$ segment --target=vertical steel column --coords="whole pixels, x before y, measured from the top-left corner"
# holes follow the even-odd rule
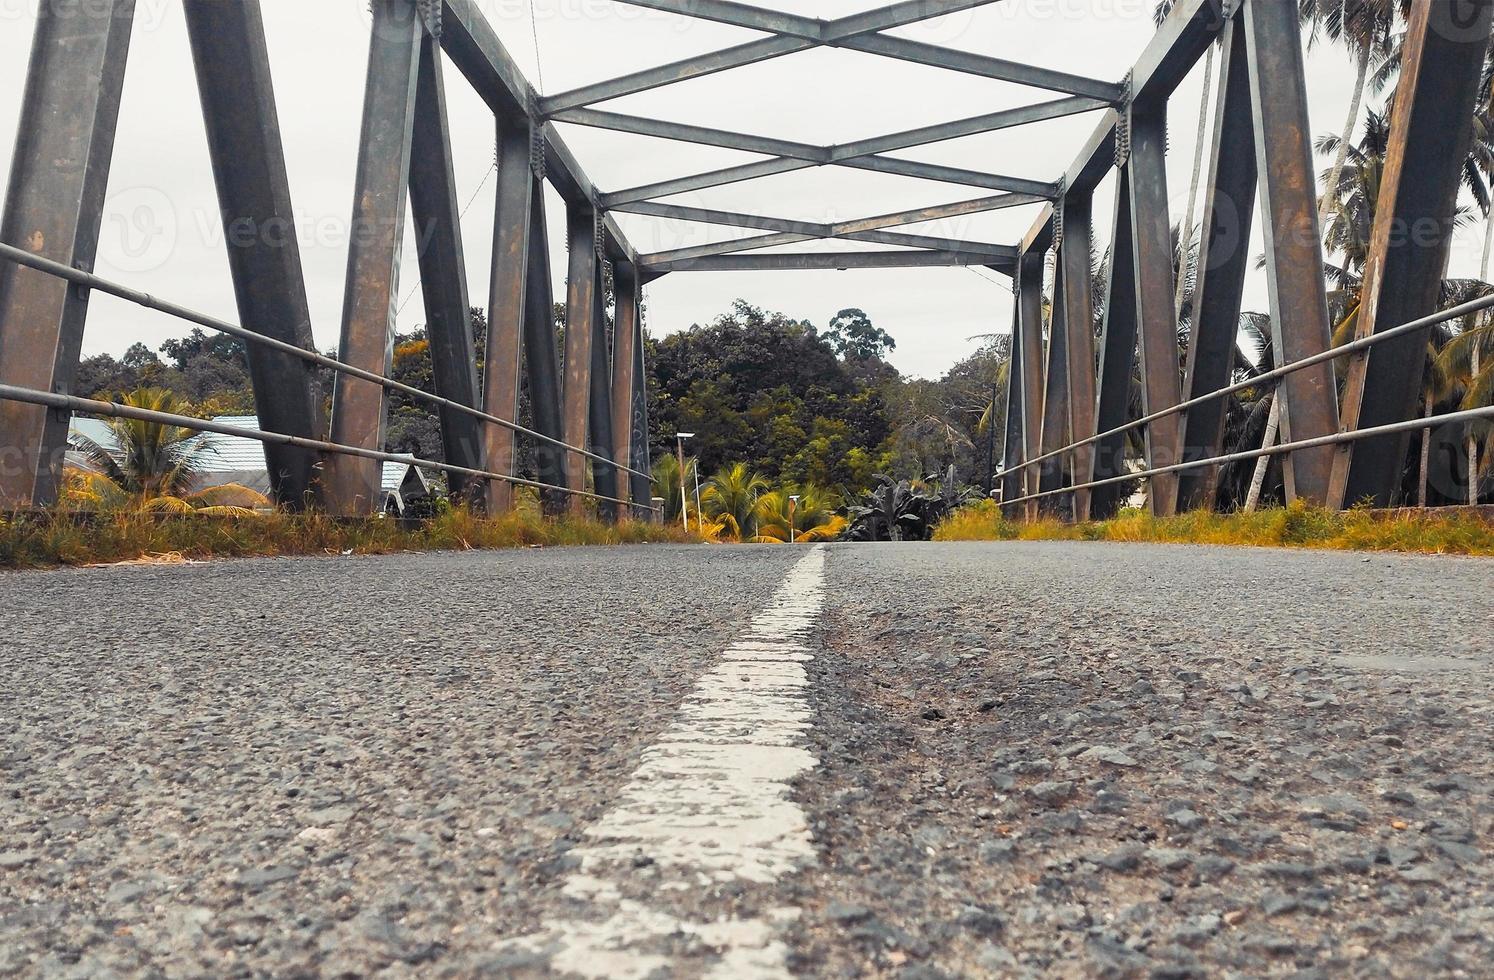
[[[1165,103],[1151,106],[1132,105],[1130,112],[1130,154],[1128,163],[1132,208],[1134,279],[1144,414],[1152,414],[1177,405],[1181,400],[1175,300],[1174,257],[1166,178],[1166,130]],[[1148,468],[1174,465],[1179,443],[1179,421],[1174,414],[1147,425],[1145,435]],[[1170,516],[1176,513],[1178,486],[1174,473],[1151,478],[1149,498],[1154,516]]]
[[[1265,236],[1274,350],[1279,365],[1324,352],[1331,342],[1310,132],[1304,81],[1302,41],[1296,5],[1275,0],[1247,0],[1244,9],[1251,88],[1255,113],[1253,123]],[[1292,373],[1277,390],[1282,395],[1281,442],[1297,441],[1330,435],[1338,430],[1338,402],[1332,366],[1324,364]],[[1327,503],[1334,449],[1324,447],[1290,454],[1283,460],[1288,498]]]
[[[1024,379],[1019,304],[1014,302],[1012,314],[1012,336],[1008,369],[1008,382],[1006,396],[1006,419],[1001,466],[1004,474],[1001,485],[1001,498],[1004,502],[1014,500],[1021,496],[1022,476],[1015,468],[1024,457],[1023,437],[1025,428],[1023,395]]]
[[[532,179],[529,256],[524,323],[523,350],[530,400],[532,428],[552,439],[563,440],[565,435],[562,407],[561,382],[549,249],[543,179],[537,175]],[[548,443],[540,443],[535,448],[539,481],[554,486],[563,486],[566,476],[565,452]],[[546,512],[552,514],[564,509],[565,502],[558,492],[548,491],[541,495]]]
[[[1042,327],[1044,256],[1042,252],[1026,252],[1020,256],[1016,284],[1017,323],[1022,354],[1022,391],[1023,409],[1022,458],[1024,462],[1041,454],[1043,422],[1045,417],[1044,353]],[[1025,494],[1038,492],[1040,468],[1033,467],[1023,470],[1021,491]],[[1029,504],[1025,509],[1028,514],[1036,514],[1036,504]]]
[[[356,179],[339,359],[368,371],[386,376],[391,367],[395,314],[409,179],[413,120],[423,28],[414,4],[406,0],[374,0],[370,51]],[[387,421],[387,393],[381,385],[339,374],[334,388],[331,441],[382,451]],[[339,454],[329,459],[324,483],[327,505],[333,513],[350,516],[373,514],[379,500],[381,467],[377,461]]]
[[[631,464],[635,470],[645,474],[652,473],[650,442],[650,420],[648,406],[648,377],[646,347],[647,336],[640,303],[638,307],[638,339],[635,349],[635,361],[632,410],[632,443]],[[653,500],[653,483],[649,476],[640,476],[635,473],[631,478],[632,498],[635,503],[651,507]]]
[[[1066,194],[1063,209],[1063,230],[1060,260],[1063,265],[1063,292],[1054,302],[1062,302],[1065,308],[1067,377],[1071,442],[1095,436],[1096,378],[1092,268],[1092,227],[1093,191]],[[1082,475],[1092,472],[1095,452],[1093,444],[1087,444],[1073,450],[1071,466],[1075,484],[1087,482]],[[1091,490],[1075,490],[1073,497],[1074,521],[1090,520]]]
[[[599,260],[596,264],[593,308],[590,385],[591,389],[589,415],[590,424],[589,451],[611,459],[615,448],[612,418],[612,372],[605,312],[605,290],[606,264]],[[593,480],[596,492],[603,496],[621,499],[621,485],[615,468],[598,462],[593,462]],[[616,521],[621,515],[616,503],[600,501],[597,508],[599,518],[610,522]]]
[[[0,226],[0,241],[90,272],[95,260],[135,6],[134,0],[54,0],[40,5],[27,74],[17,140]],[[0,262],[0,383],[69,394],[78,368],[89,293],[38,271]],[[58,494],[70,420],[69,412],[14,402],[0,402],[0,507],[50,506]]]
[[[1221,84],[1216,105],[1210,171],[1185,373],[1185,401],[1201,397],[1228,385],[1233,374],[1243,290],[1249,266],[1249,251],[1258,174],[1255,153],[1249,75],[1242,18],[1239,14],[1226,28],[1222,38]],[[1223,450],[1227,400],[1219,399],[1186,411],[1183,418],[1183,460],[1190,461],[1217,457]],[[1186,510],[1214,507],[1217,492],[1218,466],[1179,473],[1179,506]]]
[[[1067,352],[1068,335],[1064,304],[1056,300],[1051,305],[1040,443],[1041,456],[1055,453],[1069,443]],[[1048,459],[1039,465],[1039,490],[1046,493],[1064,487],[1064,457],[1060,455]],[[1055,513],[1067,509],[1066,497],[1056,495],[1044,498],[1038,503],[1041,510]],[[1055,298],[1063,295],[1063,263],[1060,255],[1056,265],[1054,291]]]
[[[1137,311],[1130,169],[1128,164],[1117,169],[1110,266],[1108,275],[1101,343],[1097,405],[1097,432],[1108,432],[1129,422],[1137,347]],[[1126,472],[1127,435],[1122,433],[1106,437],[1096,445],[1090,478],[1097,480],[1119,477]],[[1091,513],[1096,520],[1114,516],[1121,503],[1121,485],[1112,484],[1092,490]]]
[[[1461,174],[1473,133],[1469,121],[1476,100],[1494,9],[1492,0],[1426,0],[1414,6],[1403,46],[1403,60],[1391,122],[1390,139],[1363,283],[1356,336],[1363,337],[1436,312],[1453,231]],[[1415,418],[1425,366],[1428,329],[1378,345],[1351,361],[1344,398],[1343,423],[1346,429],[1367,428]],[[1395,504],[1411,438],[1409,433],[1344,444],[1335,455],[1330,505],[1340,507],[1368,499],[1381,508]]]
[[[597,214],[591,206],[567,204],[569,267],[566,318],[563,401],[564,441],[572,447],[586,447],[588,443],[593,355],[597,265],[596,244]],[[587,459],[574,452],[567,452],[564,484],[570,491],[586,490]],[[585,500],[572,494],[569,503],[571,513],[584,514]]]
[[[521,375],[528,296],[533,230],[532,210],[538,190],[533,170],[531,126],[526,118],[498,116],[497,124],[497,185],[487,343],[485,354],[484,411],[496,417],[516,422],[519,416]],[[491,423],[484,428],[485,468],[492,472],[517,475],[516,433]],[[513,507],[514,485],[496,480],[487,483],[485,505],[488,515],[507,513]],[[553,353],[553,338],[548,345]]]
[[[476,356],[460,226],[460,205],[455,180],[439,40],[428,36],[423,41],[418,81],[409,182],[410,203],[417,241],[435,393],[470,408],[478,404]],[[445,458],[447,463],[482,470],[482,423],[472,415],[441,406],[439,413]],[[451,496],[469,500],[467,479],[457,474],[448,474]]]
[[[315,350],[271,71],[259,0],[225,3],[214,0],[185,0],[184,11],[203,113],[240,323],[249,329],[308,350]],[[310,363],[256,344],[246,344],[246,353],[260,428],[316,440],[324,435],[321,404]],[[308,504],[317,474],[318,454],[299,448],[265,444],[264,450],[273,496],[284,506],[299,508]]]
[[[635,414],[640,377],[637,370],[638,348],[641,344],[638,302],[638,284],[636,270],[629,261],[616,261],[613,268],[615,312],[611,391],[612,458],[622,467],[635,467],[633,448],[637,438]],[[618,497],[628,496],[635,504],[642,503],[633,495],[634,481],[620,471],[618,483],[628,485],[628,494],[618,493]],[[629,516],[639,516],[631,511]]]

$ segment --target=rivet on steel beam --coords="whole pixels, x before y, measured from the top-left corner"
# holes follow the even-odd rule
[[[536,121],[530,121],[531,136],[530,143],[530,168],[536,179],[544,180],[546,176],[546,144],[543,124]]]
[[[1122,96],[1115,131],[1114,161],[1117,168],[1125,166],[1129,160],[1131,149],[1131,113],[1133,101],[1134,72],[1128,72],[1122,83]]]
[[[1065,204],[1067,192],[1067,180],[1060,182],[1059,194],[1054,205],[1052,222],[1053,224],[1052,247],[1055,252],[1063,246]]]

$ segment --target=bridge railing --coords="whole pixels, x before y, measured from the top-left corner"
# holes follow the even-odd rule
[[[997,472],[994,481],[1028,480],[1045,464],[1057,462],[1073,455],[1077,450],[1110,442],[1126,434],[1223,399],[1240,392],[1270,386],[1291,375],[1322,364],[1360,356],[1380,344],[1423,333],[1434,326],[1494,309],[1494,294],[1491,294],[1248,377],[1212,392],[1138,418]],[[1241,462],[1318,448],[1343,446],[1366,439],[1432,430],[1440,426],[1494,419],[1494,406],[1426,416],[1366,428],[1344,429],[1336,433],[1149,468],[1065,486],[1029,492],[1001,501],[1004,508],[1111,486]],[[1174,455],[1180,454],[1181,447],[1174,447]]]
[[[0,260],[33,269],[83,289],[99,291],[126,301],[294,358],[308,363],[375,384],[431,406],[466,415],[566,453],[651,481],[651,474],[615,463],[603,455],[569,444],[512,421],[294,345],[195,310],[0,242]],[[658,513],[658,508],[617,497],[524,478],[515,475],[329,441],[226,424],[211,420],[0,383],[0,400],[24,403],[77,414],[131,419],[317,452],[414,465],[421,469],[523,487],[583,499],[589,499],[642,513]]]

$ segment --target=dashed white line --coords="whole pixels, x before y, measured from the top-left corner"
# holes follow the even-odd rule
[[[681,943],[692,950],[688,972],[719,978],[788,978],[787,950],[778,933],[799,911],[776,907],[756,917],[690,921],[650,903],[638,876],[646,873],[649,887],[668,892],[670,908],[691,908],[690,893],[728,882],[768,885],[814,862],[815,852],[804,811],[790,797],[791,782],[818,764],[803,746],[811,721],[806,663],[814,658],[810,640],[823,606],[825,550],[816,545],[790,572],[770,604],[753,619],[745,637],[724,650],[719,664],[698,681],[675,722],[646,753],[614,806],[586,831],[587,842],[570,853],[582,862],[564,884],[564,894],[575,903],[575,915],[548,923],[544,932],[504,942],[501,948],[546,953],[553,971],[595,978],[646,978],[657,971],[678,974]]]

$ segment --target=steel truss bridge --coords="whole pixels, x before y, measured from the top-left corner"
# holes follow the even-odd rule
[[[996,0],[914,0],[831,21],[720,0],[617,0],[761,32],[752,42],[546,97],[533,90],[474,0],[375,0],[338,358],[314,349],[259,0],[183,0],[241,322],[231,324],[93,275],[135,0],[41,0],[0,235],[0,505],[45,507],[57,498],[71,412],[133,417],[260,439],[279,502],[357,516],[375,505],[384,438],[389,392],[399,391],[439,410],[446,463],[428,463],[495,513],[513,506],[513,487],[527,485],[615,515],[651,506],[639,288],[658,276],[687,271],[983,266],[1012,278],[1017,299],[1002,488],[1008,505],[1058,499],[1076,519],[1113,513],[1121,483],[1146,476],[1157,513],[1212,505],[1219,466],[1234,459],[1283,454],[1288,496],[1322,504],[1393,503],[1413,431],[1494,416],[1489,408],[1422,420],[1417,412],[1427,333],[1435,322],[1494,306],[1494,298],[1451,311],[1436,311],[1494,0],[1417,0],[1413,5],[1355,343],[1332,350],[1297,7],[1291,0],[1180,0],[1125,79],[1100,80],[892,36],[886,31]],[[1027,86],[1053,96],[1026,106],[839,145],[821,146],[620,114],[595,107],[627,95],[824,46],[843,48]],[[99,290],[245,340],[261,429],[253,432],[71,395],[91,291]],[[687,192],[827,165],[970,187],[980,195],[958,203],[826,224],[681,206],[665,199]],[[1213,43],[1223,52],[1187,363],[1180,368],[1166,169],[1168,99]],[[478,384],[445,95],[447,69],[454,67],[494,113],[498,179],[485,377]],[[1276,370],[1252,383],[1281,380],[1282,445],[1226,456],[1221,448],[1242,297],[1256,212],[1263,224]],[[1080,113],[1100,113],[1100,122],[1067,171],[1050,183],[901,159],[892,152]],[[638,187],[598,190],[555,130],[561,122],[746,151],[763,160]],[[388,379],[406,206],[417,235],[436,390],[422,392]],[[729,242],[643,255],[632,248],[614,217],[627,212],[762,232]],[[1020,243],[954,240],[895,230],[922,222],[1030,205],[1042,211]],[[543,181],[563,197],[569,250],[563,363],[556,355]],[[1096,337],[1091,261],[1095,187],[1114,170],[1118,180],[1102,327]],[[885,250],[787,253],[762,250],[816,239],[881,244]],[[331,418],[324,421],[312,379],[317,367],[336,372]],[[517,438],[535,441],[541,478],[517,477]],[[1145,470],[1127,469],[1125,435],[1138,427],[1145,435]],[[1043,283],[1048,252],[1056,252],[1055,301],[1045,317]],[[533,429],[518,424],[520,386],[528,380]],[[602,298],[612,285],[615,337],[609,346]],[[1130,418],[1133,375],[1139,365],[1143,417]]]

